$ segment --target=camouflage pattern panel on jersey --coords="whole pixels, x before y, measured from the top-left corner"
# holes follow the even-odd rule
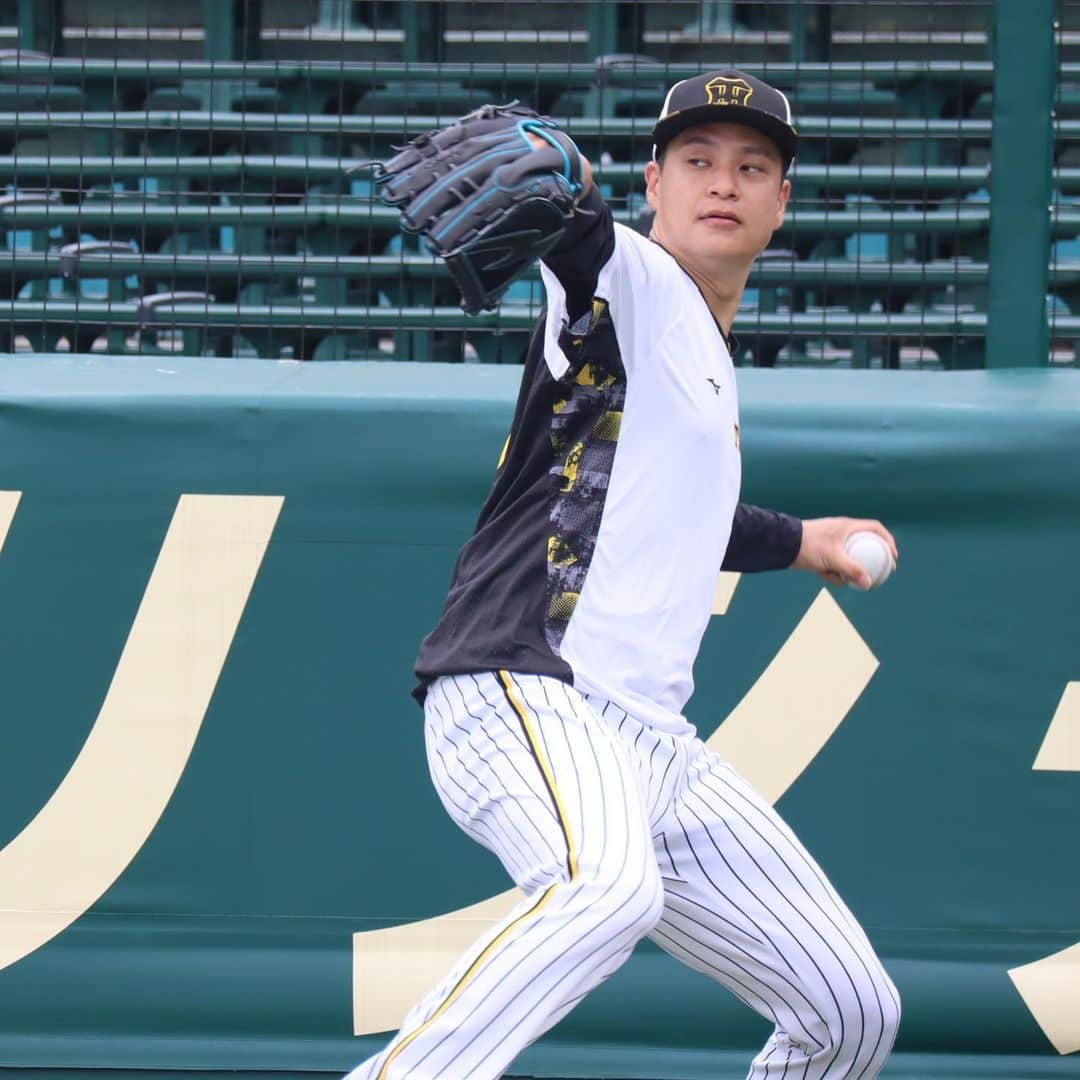
[[[555,402],[550,436],[557,460],[551,471],[559,486],[551,511],[547,553],[547,595],[545,633],[549,645],[557,653],[589,569],[603,512],[621,424],[626,390],[626,376],[608,306],[605,300],[594,299],[590,310],[560,334],[559,342],[571,365],[564,379],[564,392]]]

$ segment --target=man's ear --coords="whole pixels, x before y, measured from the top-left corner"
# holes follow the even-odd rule
[[[785,178],[782,182],[779,189],[776,220],[774,227],[774,231],[779,228],[783,223],[786,209],[792,189],[790,180]]]
[[[650,206],[654,211],[658,209],[657,196],[657,188],[659,183],[661,172],[660,167],[656,161],[651,161],[647,163],[645,171],[646,189],[646,194],[647,200]]]

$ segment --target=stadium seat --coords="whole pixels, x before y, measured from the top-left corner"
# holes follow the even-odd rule
[[[0,230],[7,286],[20,336],[33,344],[60,336],[82,343],[96,326],[96,347],[233,350],[321,359],[361,355],[498,361],[519,358],[541,297],[535,272],[509,289],[496,319],[465,321],[446,270],[398,232],[398,214],[373,200],[371,178],[352,167],[485,101],[521,100],[562,118],[589,158],[619,221],[633,223],[640,209],[651,128],[667,85],[713,63],[719,47],[793,95],[802,137],[788,219],[753,272],[740,319],[745,355],[758,362],[902,363],[906,343],[922,342],[946,364],[973,362],[983,334],[990,216],[985,199],[994,71],[988,52],[986,7],[959,3],[931,19],[914,10],[894,14],[842,5],[757,9],[731,4],[647,4],[630,26],[601,5],[526,5],[368,6],[326,1],[311,9],[266,8],[241,44],[232,15],[216,14],[227,39],[153,51],[132,26],[124,42],[105,42],[68,9],[67,41],[97,43],[83,56],[0,51]],[[1065,151],[1055,173],[1053,293],[1070,312],[1079,309],[1073,254],[1080,227],[1080,158]],[[1058,132],[1066,142],[1080,135],[1080,71],[1063,68]],[[45,326],[31,342],[29,314],[36,303]],[[1062,307],[1054,331],[1068,336],[1072,323]],[[177,296],[199,292],[202,303]]]

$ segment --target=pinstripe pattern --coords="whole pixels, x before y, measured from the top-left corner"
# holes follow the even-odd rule
[[[646,934],[677,959],[719,981],[774,1025],[774,1032],[751,1066],[748,1079],[829,1080],[877,1077],[889,1055],[899,1018],[899,998],[860,927],[792,832],[750,785],[695,738],[652,730],[610,702],[589,698],[556,679],[502,672],[443,677],[431,685],[425,707],[428,759],[436,790],[449,814],[464,831],[496,854],[527,897],[511,915],[476,943],[434,990],[410,1012],[396,1038],[378,1055],[353,1071],[348,1080],[493,1080],[504,1073],[518,1053],[571,1010],[584,996],[616,971]]]
[[[676,958],[720,981],[777,1026],[748,1075],[755,1080],[779,1073],[796,1080],[878,1076],[890,1052],[899,1018],[899,999],[863,932],[808,853],[774,811],[733,769],[698,744],[683,789],[663,826],[667,843],[657,853],[665,883],[665,912],[652,938]]]

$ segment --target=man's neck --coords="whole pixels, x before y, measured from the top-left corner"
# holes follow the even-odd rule
[[[729,336],[746,284],[748,273],[734,278],[709,275],[691,264],[679,260],[682,267],[688,273],[698,286],[725,338]]]
[[[649,237],[662,246],[678,262],[680,266],[696,283],[712,314],[725,338],[730,336],[732,327],[749,275],[750,267],[713,266],[709,267],[702,266],[666,245],[661,237],[652,231]]]

